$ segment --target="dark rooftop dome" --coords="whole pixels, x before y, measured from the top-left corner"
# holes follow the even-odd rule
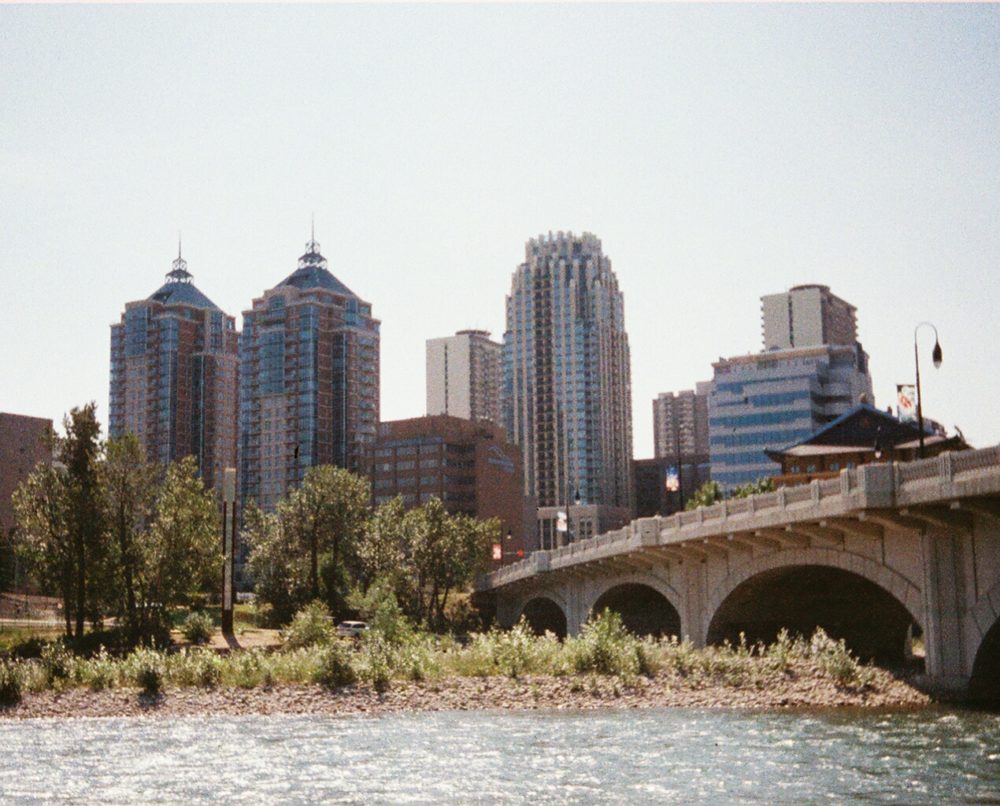
[[[328,271],[326,260],[319,251],[319,244],[312,238],[306,245],[306,252],[299,259],[297,270],[282,281],[277,287],[290,285],[300,289],[322,288],[344,296],[357,297],[353,292]]]
[[[187,263],[179,254],[172,264],[172,270],[165,275],[167,282],[148,298],[153,301],[168,305],[186,305],[199,308],[221,310],[197,288],[191,283],[192,276],[187,270]]]

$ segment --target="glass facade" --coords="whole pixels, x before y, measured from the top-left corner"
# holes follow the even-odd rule
[[[539,506],[555,506],[573,499],[577,492],[583,502],[628,508],[631,494],[631,406],[629,345],[624,327],[623,299],[609,261],[595,235],[551,234],[527,242],[526,260],[514,274],[511,293],[507,299],[507,329],[504,336],[503,363],[504,422],[510,439],[522,447],[526,494],[536,496]]]
[[[774,475],[780,470],[764,451],[782,448],[806,438],[863,400],[872,401],[872,390],[866,355],[860,345],[850,346],[829,346],[773,351],[721,361],[713,365],[715,372],[709,397],[709,420],[711,477],[725,489]]]

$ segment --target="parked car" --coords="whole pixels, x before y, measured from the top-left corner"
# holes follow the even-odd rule
[[[368,628],[367,622],[359,621],[342,621],[337,626],[337,635],[341,637],[360,637]]]

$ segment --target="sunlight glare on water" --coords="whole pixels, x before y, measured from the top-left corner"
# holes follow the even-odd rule
[[[740,801],[796,803],[851,799],[889,803],[1000,802],[1000,715],[934,709],[894,714],[853,711],[793,713],[676,709],[593,713],[535,712],[515,713],[455,712],[376,717],[259,716],[143,719],[0,720],[0,801],[22,803],[312,803],[331,800],[362,803],[533,803],[718,803]]]

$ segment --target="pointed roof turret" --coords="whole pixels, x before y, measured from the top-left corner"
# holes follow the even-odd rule
[[[210,309],[221,310],[192,283],[193,276],[188,270],[188,264],[183,258],[181,252],[181,241],[179,236],[177,258],[173,261],[171,270],[165,274],[166,283],[151,295],[148,299],[167,305],[178,304]]]
[[[278,287],[289,285],[300,289],[315,288],[322,288],[346,296],[357,297],[354,293],[327,270],[327,261],[320,251],[320,244],[315,240],[313,224],[310,240],[306,244],[306,252],[298,259],[298,269],[282,281]]]

